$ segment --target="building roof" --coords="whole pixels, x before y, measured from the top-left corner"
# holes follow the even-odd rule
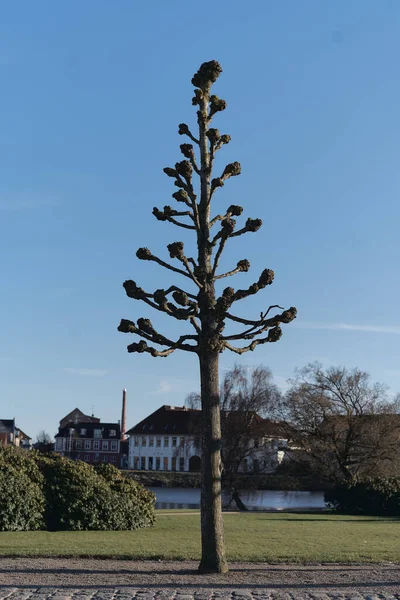
[[[75,408],[74,410],[67,414],[64,418],[60,420],[60,427],[65,427],[69,423],[99,423],[100,419],[95,417],[92,415],[90,416],[83,413],[79,408]]]
[[[24,439],[31,440],[32,438],[28,435],[24,433],[21,429],[17,428],[19,432],[19,437]]]
[[[15,424],[15,419],[1,419],[0,422],[0,432],[5,432],[5,431],[14,433],[17,437],[24,439],[30,440],[32,438],[26,434],[18,427]]]
[[[0,429],[4,429],[8,431],[14,431],[15,425],[15,420],[13,419],[1,419],[0,422]]]
[[[70,422],[65,426],[59,428],[59,432],[54,436],[57,438],[61,438],[65,437],[69,438],[71,434],[70,430],[73,429],[72,437],[76,436],[83,439],[89,439],[94,438],[94,431],[101,429],[102,431],[102,439],[120,440],[120,423],[102,423],[99,421],[95,423],[79,422],[80,423]],[[110,435],[111,430],[115,431],[115,435]],[[85,434],[81,434],[81,430],[85,430]]]
[[[127,431],[127,435],[179,435],[192,434],[199,435],[201,431],[201,411],[184,407],[179,407],[164,405],[133,427]],[[243,421],[246,420],[246,428],[250,428],[250,434],[259,437],[269,435],[273,437],[284,437],[286,432],[283,424],[268,419],[264,419],[259,415],[253,411],[245,413],[237,411],[221,411],[221,424],[222,432],[228,425],[231,432],[237,427],[243,429]]]
[[[165,434],[187,434],[199,431],[201,414],[200,410],[189,409],[185,407],[177,407],[164,405],[143,420],[132,428],[127,431],[127,435],[138,434]]]

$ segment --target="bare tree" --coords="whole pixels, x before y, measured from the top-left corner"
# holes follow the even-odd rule
[[[53,440],[50,434],[44,430],[41,430],[37,435],[36,439],[37,443],[49,445],[47,444],[51,444]]]
[[[292,452],[292,458],[311,468],[321,477],[335,482],[352,479],[355,475],[378,474],[391,474],[398,469],[398,456],[400,448],[400,429],[399,398],[389,399],[385,385],[372,383],[369,374],[358,369],[350,369],[332,367],[325,369],[318,363],[312,363],[297,371],[290,388],[283,399],[282,405],[286,418],[294,427],[293,445],[298,448]]]
[[[193,330],[174,339],[157,332],[148,318],[140,318],[135,322],[123,319],[118,328],[120,332],[137,334],[142,340],[128,345],[128,352],[145,352],[154,357],[165,357],[177,350],[191,352],[199,357],[200,369],[202,412],[202,466],[201,511],[202,557],[199,570],[203,572],[226,572],[228,568],[225,556],[221,507],[221,465],[220,450],[221,442],[218,369],[219,354],[226,349],[239,354],[254,350],[258,345],[279,340],[282,334],[281,323],[290,323],[296,316],[296,308],[284,310],[276,304],[263,311],[257,319],[249,319],[234,314],[231,309],[237,301],[250,297],[273,282],[274,272],[266,268],[255,283],[244,289],[225,288],[218,298],[215,284],[228,276],[248,272],[251,263],[246,259],[241,260],[229,272],[219,273],[218,268],[222,253],[228,241],[260,229],[262,220],[248,218],[243,226],[237,228],[234,217],[239,217],[244,209],[233,204],[222,214],[211,215],[211,202],[218,189],[223,187],[227,180],[240,174],[242,168],[238,162],[229,163],[218,177],[212,177],[214,162],[217,152],[230,141],[230,136],[211,127],[213,116],[226,109],[226,101],[211,93],[211,88],[222,71],[218,62],[212,61],[202,64],[191,80],[195,90],[192,102],[197,108],[198,132],[195,136],[185,123],[179,124],[179,134],[187,136],[193,144],[185,143],[179,147],[185,159],[164,170],[178,189],[172,196],[184,209],[179,211],[169,206],[153,209],[154,217],[193,232],[196,240],[195,259],[186,253],[183,241],[176,241],[168,245],[169,257],[179,263],[179,267],[156,256],[147,248],[141,248],[136,252],[139,259],[156,263],[164,268],[181,276],[190,284],[190,291],[174,285],[166,289],[158,289],[153,293],[147,292],[131,280],[125,281],[124,288],[129,297],[143,302],[150,307],[191,326]],[[240,331],[224,332],[226,323],[241,327]],[[277,308],[284,311],[272,317],[270,311]],[[195,188],[193,176],[198,176],[199,188]]]
[[[40,452],[45,454],[51,452],[54,448],[54,444],[52,436],[47,432],[45,430],[41,430],[37,435],[36,442],[33,447]]]

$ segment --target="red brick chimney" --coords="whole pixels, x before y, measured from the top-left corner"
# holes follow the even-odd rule
[[[121,440],[125,440],[126,438],[126,389],[123,390],[122,402],[122,406],[121,425]]]

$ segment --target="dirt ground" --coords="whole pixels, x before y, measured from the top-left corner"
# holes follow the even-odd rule
[[[71,588],[113,588],[180,589],[184,588],[188,592],[212,588],[222,592],[234,589],[247,589],[256,592],[266,588],[283,592],[306,591],[346,594],[353,592],[376,594],[387,592],[400,593],[400,564],[301,565],[250,563],[230,563],[230,573],[223,575],[197,575],[197,563],[189,561],[181,562],[126,561],[83,559],[19,558],[2,558],[0,562],[0,586],[24,588],[29,586],[38,587]]]

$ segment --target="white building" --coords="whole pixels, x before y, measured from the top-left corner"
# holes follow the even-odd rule
[[[200,434],[201,428],[201,411],[192,409],[164,405],[128,431],[129,445],[128,468],[133,470],[186,471],[196,472],[200,470],[201,464]],[[283,459],[285,446],[287,441],[284,437],[281,424],[262,418],[255,413],[249,413],[244,417],[240,413],[221,413],[222,429],[224,433],[224,423],[229,423],[229,435],[240,436],[242,431],[244,418],[251,418],[251,439],[249,439],[249,421],[243,439],[243,449],[239,457],[236,451],[235,460],[240,460],[239,471],[266,472],[273,472]]]

